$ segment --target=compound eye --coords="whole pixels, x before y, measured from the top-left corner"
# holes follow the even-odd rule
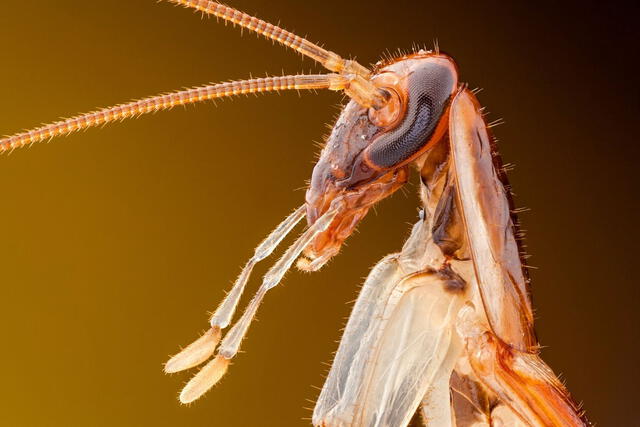
[[[381,87],[386,92],[387,98],[387,102],[382,108],[377,110],[373,108],[369,109],[368,114],[369,120],[376,126],[383,128],[389,128],[397,125],[405,109],[401,98],[394,88],[388,87]]]

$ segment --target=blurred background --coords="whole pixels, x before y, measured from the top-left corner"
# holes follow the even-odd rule
[[[383,255],[399,249],[417,215],[415,187],[382,203],[364,222],[341,253],[321,272],[309,275],[293,272],[267,298],[239,356],[220,385],[191,407],[179,406],[176,395],[191,373],[164,376],[161,364],[205,329],[208,318],[259,241],[302,200],[326,124],[333,122],[342,98],[337,93],[292,93],[209,103],[105,127],[0,157],[2,243],[0,247],[0,365],[3,369],[0,393],[0,424],[18,426],[194,426],[305,426],[362,279]],[[501,118],[507,123],[495,129],[505,161],[517,164],[510,176],[519,205],[532,210],[520,216],[528,233],[538,331],[545,360],[563,377],[577,401],[582,401],[591,420],[601,426],[639,425],[634,406],[638,380],[638,289],[635,269],[638,235],[638,140],[636,126],[640,99],[636,83],[637,33],[632,13],[616,2],[562,2],[321,0],[232,0],[231,5],[283,26],[368,65],[385,53],[437,42],[458,61],[464,82],[484,89],[478,97],[491,113],[489,120]],[[267,74],[321,71],[314,63],[262,39],[161,1],[24,0],[0,4],[0,133],[10,133],[63,116],[187,86]],[[256,271],[251,291],[270,261]]]

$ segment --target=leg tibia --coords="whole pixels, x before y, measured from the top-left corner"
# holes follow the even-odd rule
[[[531,426],[581,426],[588,425],[583,418],[580,410],[570,397],[567,391],[552,371],[536,353],[523,352],[510,347],[488,330],[483,331],[481,326],[462,314],[458,326],[459,333],[464,337],[467,357],[474,373],[480,382],[491,390],[501,402],[507,405]],[[470,314],[467,306],[462,313]]]

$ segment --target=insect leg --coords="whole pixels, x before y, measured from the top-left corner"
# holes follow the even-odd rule
[[[583,426],[588,425],[577,405],[572,401],[566,389],[551,370],[542,360],[537,353],[520,351],[506,344],[480,322],[474,308],[469,305],[461,309],[457,322],[457,330],[465,342],[466,354],[475,376],[526,423],[531,426]],[[499,415],[503,417],[509,417],[506,407]]]
[[[500,426],[521,427],[532,427],[523,421],[520,416],[516,413],[477,378],[470,365],[468,357],[463,353],[456,364],[455,370],[452,374],[450,382],[452,415],[455,417],[453,425],[469,427],[496,427]]]
[[[483,385],[475,377],[465,357],[461,357],[458,361],[450,380],[451,405],[453,414],[455,421],[454,425],[459,426],[490,427],[491,423],[491,413],[493,400]],[[425,406],[423,406],[422,411],[425,415]]]

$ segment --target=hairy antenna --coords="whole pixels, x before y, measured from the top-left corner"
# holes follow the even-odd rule
[[[351,87],[345,92],[358,103],[366,107],[382,108],[386,104],[387,98],[386,92],[379,89],[370,81],[371,71],[354,60],[346,60],[340,56],[286,30],[233,8],[210,0],[165,0],[172,3],[197,10],[224,20],[262,35],[267,38],[278,42],[318,62],[329,70],[344,75],[353,75]]]
[[[349,79],[339,74],[297,75],[260,78],[208,85],[155,96],[102,109],[70,118],[61,120],[10,136],[0,139],[0,154],[33,143],[44,141],[57,136],[65,136],[77,131],[128,118],[136,117],[140,115],[170,109],[179,105],[185,105],[208,100],[236,95],[286,90],[320,89],[341,90],[348,88],[350,83]]]
[[[257,33],[297,51],[303,55],[315,60],[331,71],[348,74],[356,74],[366,78],[370,77],[370,72],[367,68],[352,60],[345,60],[337,54],[327,50],[303,38],[272,24],[220,3],[208,0],[165,0],[172,3],[197,10],[224,20]]]
[[[177,105],[182,105],[234,95],[292,89],[321,89],[342,90],[355,101],[364,107],[380,109],[387,103],[388,96],[387,92],[376,87],[370,80],[371,73],[367,68],[352,60],[345,60],[340,56],[279,27],[232,8],[210,0],[165,0],[178,5],[195,9],[255,32],[295,50],[317,61],[326,68],[340,74],[308,75],[301,75],[252,79],[204,86],[151,97],[102,109],[55,122],[0,139],[0,154],[20,147],[111,122],[171,108]]]

